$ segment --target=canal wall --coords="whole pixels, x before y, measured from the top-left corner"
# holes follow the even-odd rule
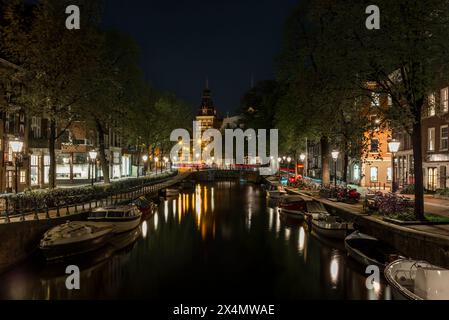
[[[60,224],[70,221],[79,221],[86,220],[91,207],[102,206],[104,202],[94,202],[90,206],[86,206],[86,209],[81,210],[74,213],[69,211],[65,212],[61,211],[60,216],[55,216],[51,213],[49,218],[29,219],[7,223],[0,223],[0,274],[7,271],[16,265],[22,262],[34,252],[38,249],[39,242],[45,232],[50,229]],[[166,188],[177,183],[189,177],[190,173],[184,173],[168,179],[164,181],[158,181],[155,185],[143,188],[141,191],[149,195],[157,195],[159,190]],[[143,194],[136,192],[131,192],[128,197],[129,201],[138,197]],[[115,203],[113,199],[105,199],[104,205]],[[122,202],[125,199],[120,198]]]
[[[330,212],[337,215],[346,220],[354,222],[356,228],[362,232],[373,236],[389,244],[404,256],[419,260],[425,260],[431,263],[442,267],[449,268],[449,229],[447,225],[443,226],[434,225],[430,226],[420,225],[410,226],[394,224],[366,214],[359,208],[351,208],[351,205],[335,202],[317,197],[312,197],[291,189],[287,189],[289,193],[294,193],[309,197],[321,202],[326,208]],[[265,183],[270,183],[267,179]]]
[[[44,220],[29,221],[25,221],[18,223],[0,224],[0,274],[6,271],[11,267],[24,260],[32,253],[37,250],[40,240],[45,232],[51,228],[67,221],[85,220],[88,213],[86,212],[63,217]]]
[[[364,233],[368,234],[389,244],[404,256],[419,260],[425,260],[433,264],[449,268],[449,235],[437,234],[414,229],[408,227],[390,223],[368,215],[350,211],[346,208],[342,208],[318,198],[317,200],[323,203],[327,210],[334,213],[344,219],[349,221],[353,221],[357,229]]]

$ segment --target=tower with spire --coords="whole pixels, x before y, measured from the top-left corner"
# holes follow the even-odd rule
[[[213,102],[211,94],[211,90],[209,88],[209,81],[206,77],[206,86],[203,92],[201,100],[201,104],[199,107],[196,119],[198,123],[201,134],[206,130],[215,127],[217,119],[217,114],[216,109]]]

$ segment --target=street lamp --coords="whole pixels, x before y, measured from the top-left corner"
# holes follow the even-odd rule
[[[331,152],[332,157],[334,161],[334,181],[335,191],[337,187],[337,162],[339,154],[339,151],[335,150]]]
[[[154,158],[155,164],[155,168],[156,170],[155,171],[157,175],[158,164],[159,158],[157,156]]]
[[[97,156],[97,151],[93,150],[92,150],[90,151],[89,152],[89,157],[91,160],[91,166],[92,168],[91,173],[92,171],[91,180],[91,184],[93,187],[94,181],[95,168],[94,168]]]
[[[15,193],[19,192],[18,191],[18,167],[19,163],[21,160],[21,154],[23,147],[23,142],[18,139],[13,140],[9,141],[9,145],[13,153],[14,158],[15,174]]]
[[[288,165],[287,168],[287,176],[289,180],[290,177],[290,164],[291,160],[292,160],[290,156],[288,157],[287,158]]]
[[[146,169],[148,158],[149,158],[148,155],[144,155],[143,154],[142,159],[144,163],[144,175],[147,175],[147,169]]]
[[[389,141],[388,144],[389,149],[392,154],[392,191],[394,194],[397,190],[396,180],[395,173],[394,161],[395,153],[397,153],[399,149],[400,145],[400,142],[394,139],[393,139]]]
[[[303,165],[302,170],[302,175],[304,178],[305,174],[305,162],[306,156],[303,152],[301,155],[300,153],[300,159]]]

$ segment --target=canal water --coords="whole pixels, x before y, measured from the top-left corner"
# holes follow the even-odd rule
[[[177,197],[160,201],[158,212],[145,219],[137,230],[119,237],[114,244],[82,260],[70,262],[79,266],[81,273],[80,290],[67,290],[65,269],[68,263],[47,264],[38,251],[31,260],[8,273],[0,276],[0,299],[168,299],[172,301],[203,301],[223,299],[242,299],[254,301],[261,299],[289,300],[304,299],[391,299],[390,289],[382,281],[371,290],[366,289],[364,268],[348,257],[341,242],[318,238],[309,232],[307,226],[281,220],[276,207],[268,203],[263,189],[257,185],[235,181],[196,184],[195,189],[183,192]]]

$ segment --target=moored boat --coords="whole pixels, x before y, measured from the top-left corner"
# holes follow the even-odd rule
[[[358,262],[366,266],[371,265],[376,265],[383,271],[388,263],[392,262],[400,258],[402,258],[397,251],[397,250],[386,243],[379,240],[371,236],[356,231],[345,238],[345,247],[349,255]]]
[[[137,208],[141,211],[143,216],[148,216],[152,214],[155,207],[155,203],[143,196],[142,196],[137,199],[133,201],[133,204],[137,206]]]
[[[99,225],[93,223],[77,221],[72,221],[59,225],[47,231],[41,240],[39,246],[47,259],[48,260],[54,260],[78,255],[97,250],[107,244],[113,233],[113,226]]]
[[[279,209],[280,213],[287,214],[298,219],[304,219],[304,213],[307,209],[306,200],[305,198],[299,195],[285,195],[281,200],[279,204]]]
[[[328,215],[325,215],[321,218],[317,219],[313,219],[311,222],[312,228],[316,233],[326,237],[339,239],[343,239],[352,232],[354,231],[353,224],[350,222],[339,221],[338,217]]]
[[[433,265],[425,261],[420,261],[408,259],[399,259],[386,266],[384,273],[386,279],[393,289],[393,296],[398,299],[423,300],[449,300],[449,270],[438,266]]]
[[[88,217],[88,221],[96,222],[100,225],[109,225],[113,227],[113,233],[119,233],[126,232],[135,229],[139,225],[142,217],[142,213],[139,210],[136,205],[124,205],[120,206],[114,206],[98,208],[94,210],[90,213]]]

